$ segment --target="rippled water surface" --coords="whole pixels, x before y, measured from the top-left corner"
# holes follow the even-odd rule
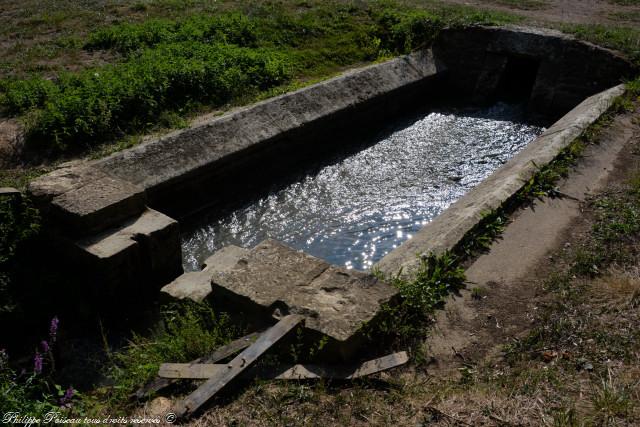
[[[213,219],[183,234],[183,255],[185,270],[195,270],[213,252],[228,244],[251,247],[265,238],[270,237],[336,264],[358,269],[366,269],[403,242],[510,158],[541,132],[542,128],[521,123],[522,108],[498,103],[491,108],[468,110],[452,110],[427,113],[402,120],[375,139],[375,143],[353,155],[345,157],[300,180],[220,218]]]

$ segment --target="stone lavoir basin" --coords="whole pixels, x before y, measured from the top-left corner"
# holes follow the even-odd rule
[[[632,64],[618,54],[549,30],[520,28],[472,27],[443,31],[431,48],[351,71],[331,79],[199,122],[190,126],[94,161],[67,164],[32,181],[28,190],[42,211],[51,247],[40,262],[77,281],[73,296],[101,312],[112,312],[113,303],[130,305],[132,310],[163,297],[210,301],[227,313],[273,320],[287,313],[304,314],[306,331],[330,338],[336,351],[346,357],[358,345],[361,325],[376,318],[382,305],[396,297],[398,290],[369,273],[374,265],[387,275],[415,271],[418,254],[448,250],[456,246],[488,210],[500,208],[544,165],[551,161],[603,113],[625,89],[619,83],[636,72]],[[550,125],[546,130],[530,123]]]
[[[518,152],[544,130],[540,127],[525,123],[524,105],[498,102],[490,107],[425,111],[405,116],[397,120],[381,133],[360,143],[361,151],[337,155],[329,162],[313,168],[294,182],[271,191],[234,209],[229,209],[221,215],[218,208],[204,215],[182,234],[183,265],[186,271],[197,271],[212,253],[228,245],[250,248],[269,237],[331,263],[351,269],[366,270],[407,239]]]

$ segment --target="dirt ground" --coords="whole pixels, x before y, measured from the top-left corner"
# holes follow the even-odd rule
[[[472,361],[476,363],[500,353],[500,349],[511,338],[529,330],[541,298],[546,299],[545,292],[538,286],[553,270],[553,253],[561,250],[579,235],[578,230],[584,226],[584,202],[589,196],[607,187],[608,183],[617,181],[630,166],[629,161],[635,157],[629,152],[632,141],[640,138],[640,128],[634,123],[632,113],[617,118],[601,137],[598,145],[592,145],[588,147],[581,162],[568,179],[558,185],[558,190],[566,197],[537,200],[516,212],[499,240],[494,243],[488,253],[479,257],[466,271],[469,287],[458,296],[452,297],[445,310],[438,313],[433,333],[427,343],[428,351],[438,368],[445,371],[457,370],[464,363]]]
[[[548,22],[582,24],[608,24],[624,22],[629,23],[637,22],[637,15],[640,11],[640,2],[600,0],[554,0],[534,1],[486,0],[442,0],[446,3],[463,4],[512,12],[525,16],[541,23]],[[635,18],[633,12],[637,13]]]

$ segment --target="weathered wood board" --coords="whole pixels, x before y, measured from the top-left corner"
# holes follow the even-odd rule
[[[299,364],[274,370],[257,372],[257,376],[264,379],[294,380],[305,379],[317,379],[321,378],[346,380],[359,378],[396,367],[405,364],[408,360],[407,352],[399,352],[356,365],[346,366],[305,365]],[[160,366],[158,375],[163,378],[178,379],[208,379],[219,375],[228,369],[227,365],[206,363],[202,364],[174,363],[165,363]]]
[[[216,363],[250,346],[259,336],[261,332],[256,332],[237,339],[215,350],[214,352],[207,356],[193,360],[185,365],[191,365],[203,363]],[[159,376],[149,383],[145,385],[136,391],[135,396],[136,398],[141,399],[150,394],[158,391],[176,382],[177,378],[165,377],[159,375]]]
[[[304,317],[297,315],[288,315],[283,318],[275,325],[262,334],[256,341],[226,365],[227,369],[218,373],[214,376],[210,378],[197,389],[183,400],[177,403],[172,412],[179,418],[191,414],[197,410],[231,381],[251,366],[257,359],[294,328],[303,322]]]

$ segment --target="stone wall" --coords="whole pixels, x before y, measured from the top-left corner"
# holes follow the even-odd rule
[[[554,30],[510,27],[473,27],[462,29],[452,29],[443,32],[433,47],[434,56],[448,68],[447,85],[458,98],[475,99],[490,98],[497,86],[510,58],[525,58],[539,64],[529,102],[529,111],[553,122],[559,118],[587,97],[623,82],[625,78],[632,78],[637,70],[620,54],[588,43],[577,41],[572,37]]]

